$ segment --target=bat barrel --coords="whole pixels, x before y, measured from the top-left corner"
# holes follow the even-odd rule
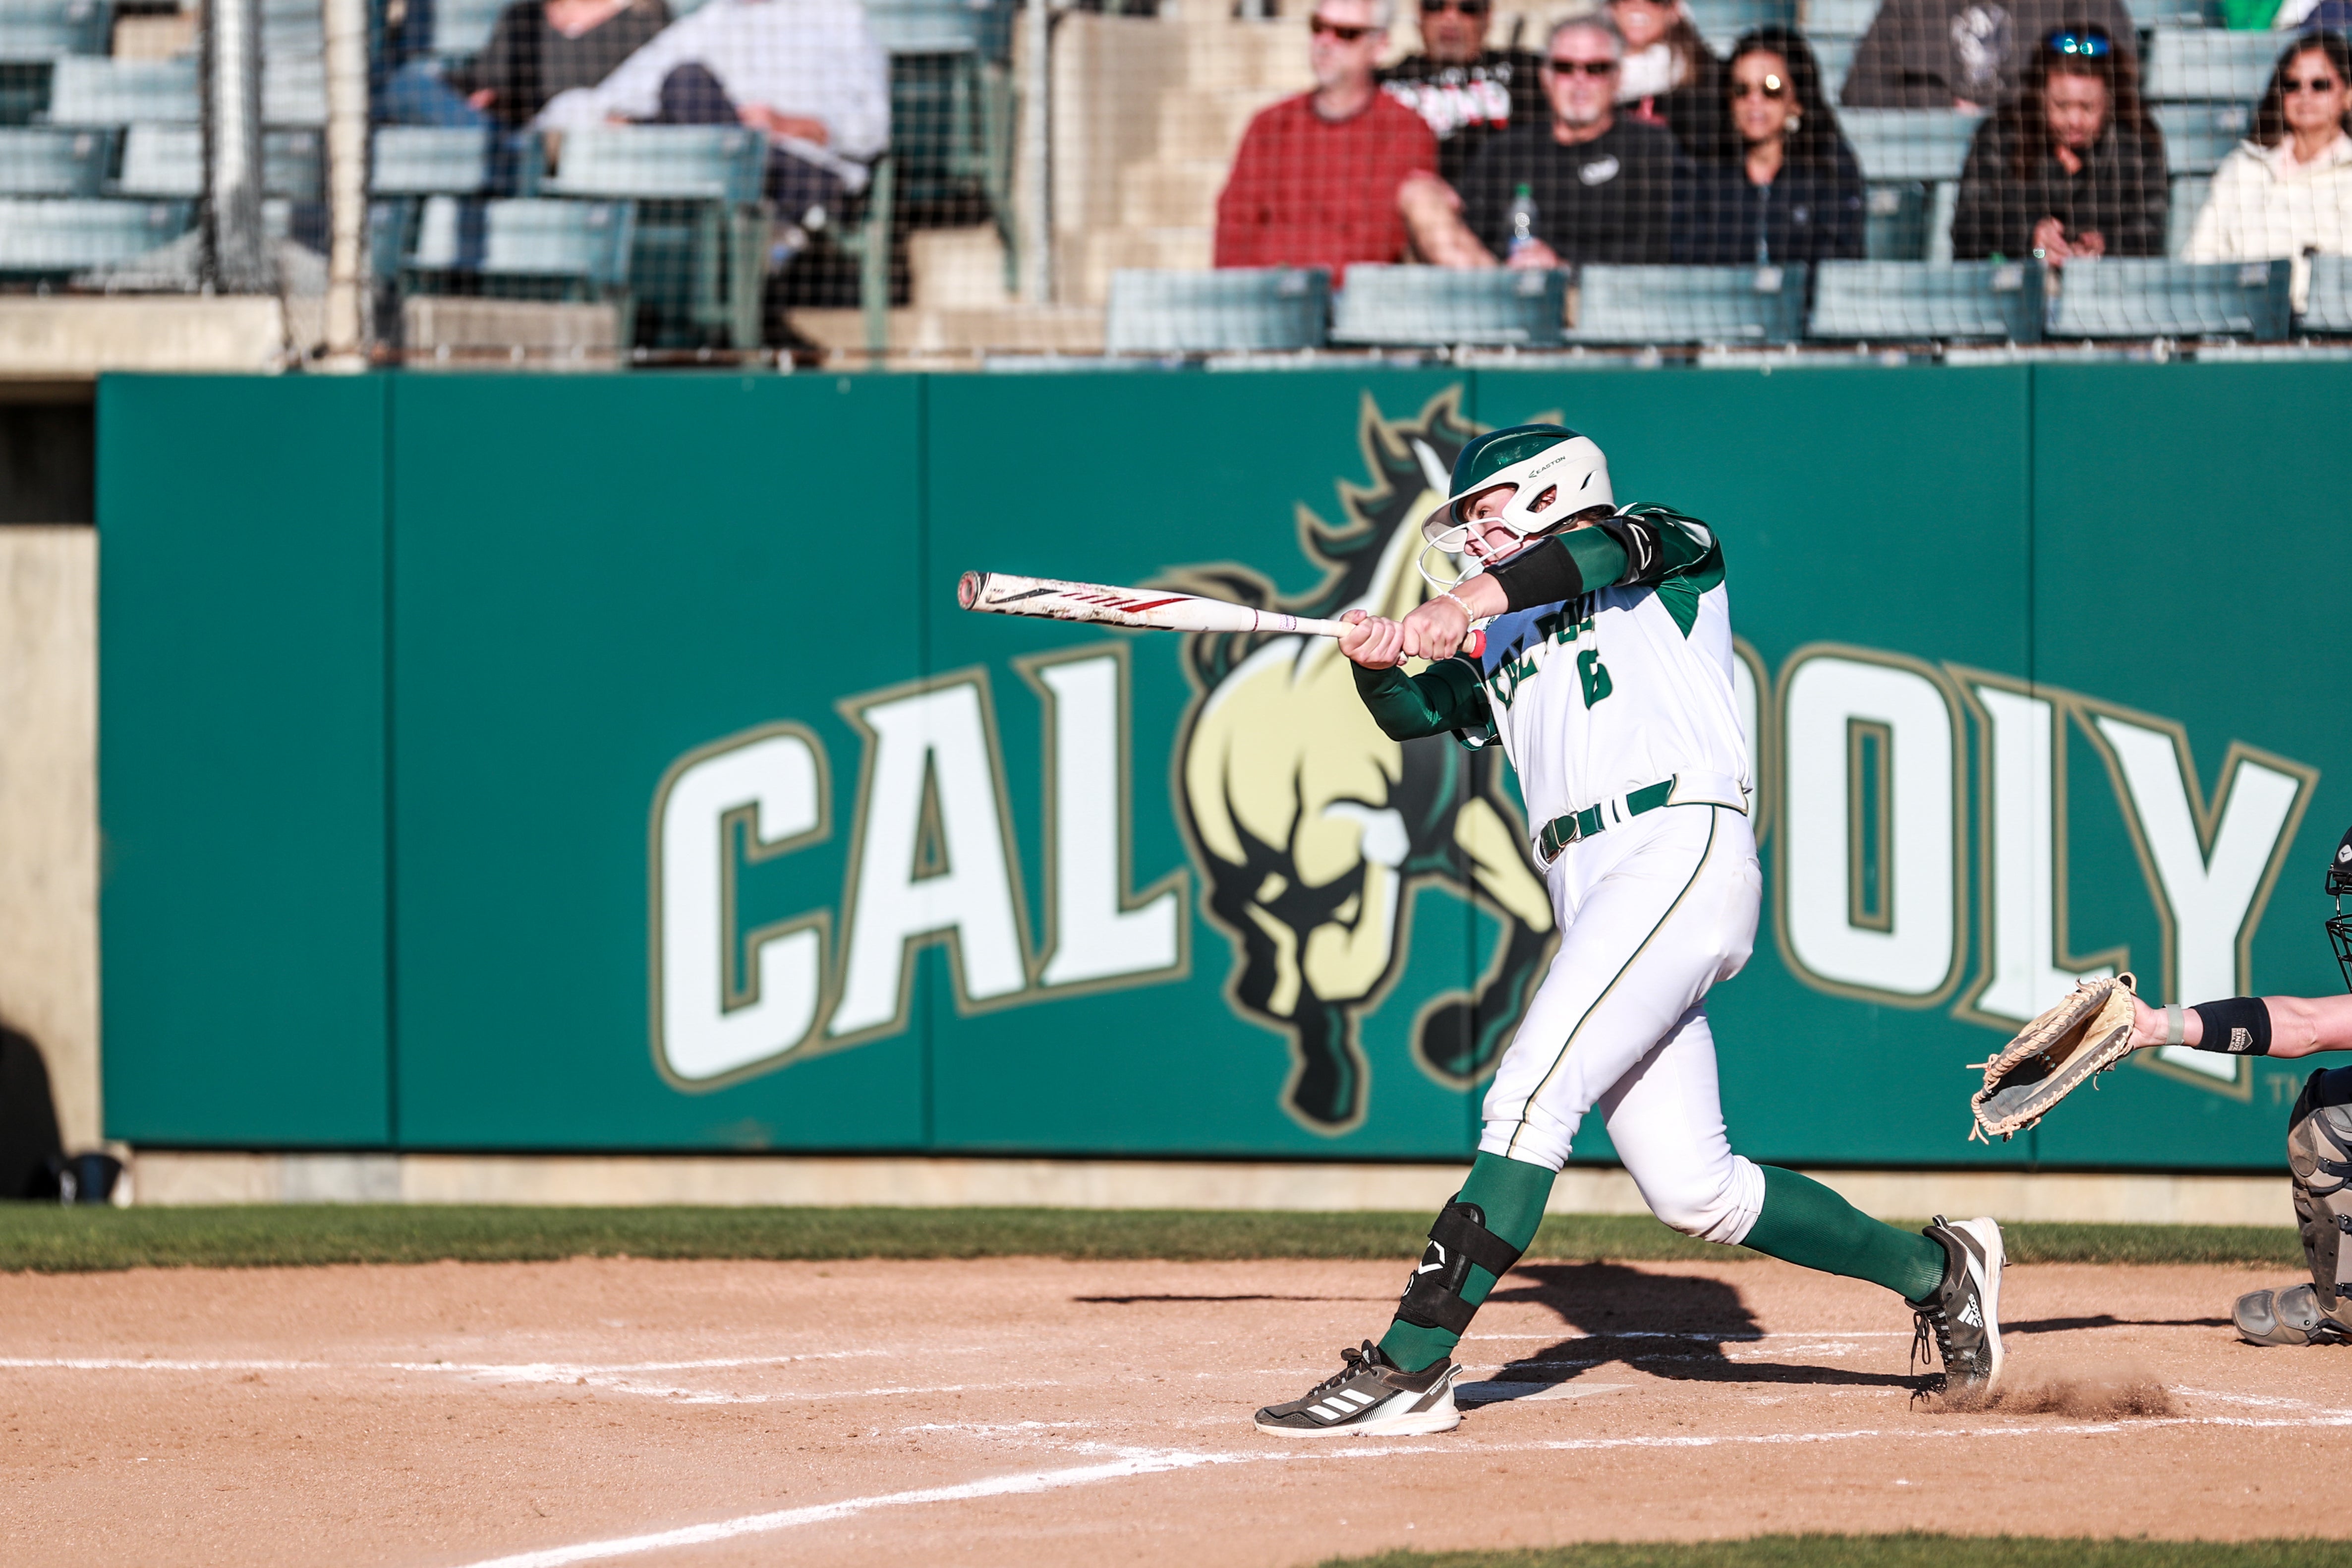
[[[979,572],[966,572],[959,578],[958,597],[961,609],[970,610],[976,605],[985,586],[987,574]]]

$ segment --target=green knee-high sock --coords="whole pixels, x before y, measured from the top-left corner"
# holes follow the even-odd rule
[[[1805,1267],[1878,1283],[1916,1302],[1933,1292],[1942,1279],[1946,1260],[1943,1246],[1923,1234],[1901,1230],[1861,1213],[1831,1189],[1796,1173],[1765,1164],[1765,1198],[1759,1216],[1742,1242],[1750,1248]]]
[[[1545,1167],[1480,1152],[1458,1195],[1459,1201],[1479,1206],[1486,1229],[1522,1250],[1535,1238],[1556,1173]],[[1450,1331],[1419,1326],[1394,1320],[1379,1347],[1399,1367],[1407,1372],[1420,1372],[1451,1352],[1461,1337]],[[1497,1281],[1495,1276],[1475,1264],[1470,1267],[1461,1294],[1473,1307],[1482,1302]]]

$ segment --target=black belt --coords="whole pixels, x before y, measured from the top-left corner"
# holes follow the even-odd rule
[[[1601,833],[1610,825],[1607,809],[1611,803],[1605,802],[1560,816],[1546,824],[1536,837],[1540,859],[1548,866],[1570,845]],[[1672,778],[1629,792],[1622,796],[1618,819],[1630,819],[1666,805],[1676,783]]]

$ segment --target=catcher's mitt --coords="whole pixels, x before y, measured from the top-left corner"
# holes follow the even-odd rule
[[[1970,1138],[2009,1137],[2033,1126],[2075,1088],[2116,1066],[2130,1053],[2134,1010],[2135,979],[2128,972],[2117,977],[2081,981],[2072,994],[2029,1023],[2000,1053],[1984,1064],[1984,1088],[1970,1100],[1976,1124]]]

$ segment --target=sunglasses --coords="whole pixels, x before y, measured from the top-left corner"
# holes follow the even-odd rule
[[[1788,85],[1776,76],[1768,76],[1762,83],[1734,81],[1730,88],[1730,96],[1734,100],[1743,100],[1751,96],[1759,96],[1768,100],[1777,100],[1786,98],[1789,92]]]
[[[1422,0],[1421,13],[1425,16],[1440,15],[1451,9],[1466,17],[1486,16],[1490,9],[1490,0]]]
[[[1315,36],[1328,36],[1342,43],[1355,43],[1377,30],[1370,26],[1346,26],[1329,22],[1318,16],[1310,18],[1310,33]]]
[[[1561,76],[1582,75],[1594,78],[1605,77],[1616,73],[1619,68],[1617,61],[1579,61],[1552,58],[1545,61],[1545,68]]]
[[[2288,78],[2282,81],[2283,94],[2289,95],[2307,91],[2314,94],[2324,94],[2338,90],[2340,83],[2332,76],[2323,76],[2307,79]]]
[[[2097,28],[2084,28],[2079,32],[2064,30],[2051,35],[2046,41],[2048,47],[2057,54],[2092,58],[2105,58],[2112,52],[2113,47],[2110,37],[2105,31]]]

